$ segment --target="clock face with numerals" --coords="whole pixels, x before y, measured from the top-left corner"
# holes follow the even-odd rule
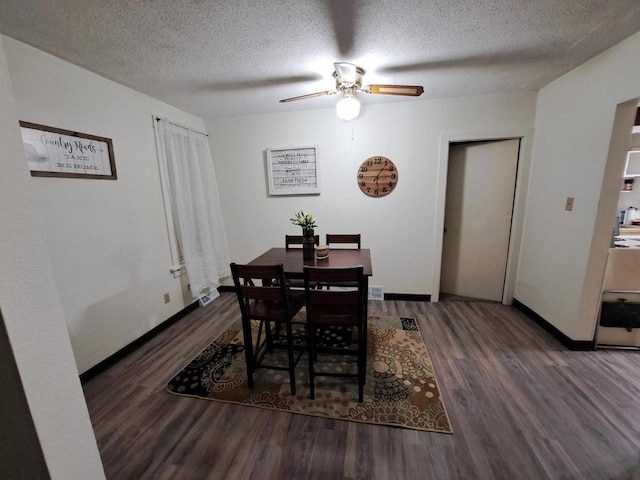
[[[387,195],[396,188],[398,180],[398,172],[394,162],[383,156],[373,156],[364,161],[360,166],[358,171],[357,178],[358,185],[362,192],[367,195],[373,197],[381,197]]]

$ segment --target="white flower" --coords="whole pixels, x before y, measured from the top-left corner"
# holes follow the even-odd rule
[[[290,219],[293,224],[302,227],[303,230],[309,230],[317,227],[316,221],[316,217],[312,214],[302,211],[301,211],[294,214],[294,217]]]

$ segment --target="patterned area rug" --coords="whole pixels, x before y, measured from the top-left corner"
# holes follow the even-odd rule
[[[254,389],[248,389],[247,384],[241,325],[233,325],[208,346],[168,383],[170,393],[281,411],[358,422],[386,425],[433,432],[452,433],[450,424],[426,347],[414,319],[385,316],[369,316],[367,373],[363,403],[358,403],[357,378],[316,376],[316,399],[308,399],[308,372],[307,353],[303,354],[296,368],[296,396],[290,394],[288,371],[258,369],[254,376]],[[316,366],[331,371],[342,369],[355,372],[355,357],[319,354]],[[334,344],[351,344],[351,329],[338,329],[326,330],[325,341]],[[276,350],[269,358],[270,363],[276,365],[286,362],[286,352]],[[305,321],[304,308],[293,321]],[[302,341],[304,328],[300,327],[298,334]]]

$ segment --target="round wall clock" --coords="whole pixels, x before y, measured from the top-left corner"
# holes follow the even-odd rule
[[[387,195],[393,191],[397,184],[398,180],[398,172],[394,162],[383,156],[373,156],[364,161],[360,166],[358,171],[357,178],[358,185],[361,191],[365,194],[372,197],[381,197]]]

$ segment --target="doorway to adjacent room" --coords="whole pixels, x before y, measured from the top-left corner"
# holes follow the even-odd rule
[[[509,247],[520,143],[520,139],[497,140],[468,142],[450,144],[447,178],[440,293],[449,295],[502,302],[503,297]]]

